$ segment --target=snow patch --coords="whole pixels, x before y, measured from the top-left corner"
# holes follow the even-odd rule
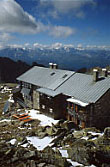
[[[70,160],[72,159],[67,159],[67,161],[71,163],[74,167],[79,166],[83,166],[83,165],[75,161]],[[71,167],[72,167],[72,166],[71,165]]]
[[[68,158],[68,155],[67,150],[59,149],[60,153],[61,153],[62,157]]]
[[[29,110],[28,114],[30,115],[32,119],[37,119],[41,121],[40,124],[42,126],[49,126],[47,125],[52,126],[52,124],[56,124],[59,120],[54,120],[54,119],[44,115],[45,114],[41,114],[39,111],[32,109],[33,110]],[[27,111],[26,110],[26,112],[27,112]]]
[[[93,135],[93,136],[100,135],[98,136],[103,136],[104,133],[99,133],[90,131],[89,133]]]
[[[16,139],[12,139],[11,141],[10,139],[10,142],[13,146],[15,144],[17,140]]]
[[[77,104],[83,107],[85,107],[90,104],[88,103],[86,103],[81,101],[77,99],[72,98],[68,98],[70,99],[67,99],[67,101]]]
[[[50,143],[53,139],[49,137],[45,137],[42,139],[37,138],[39,137],[26,137],[29,143],[31,144],[36,148],[38,149],[36,150],[42,150],[50,144]]]
[[[8,101],[12,103],[14,103],[14,101],[12,95],[13,94],[9,95],[9,97]]]
[[[72,164],[72,166],[71,167],[75,166],[73,167],[82,166],[83,166],[85,165],[81,164],[75,161],[70,160],[72,159],[68,159],[66,160]],[[97,167],[95,165],[91,165],[89,166],[85,166],[86,167]]]
[[[8,119],[4,119],[0,121],[1,122],[8,122],[12,121]]]
[[[88,140],[88,137],[84,137],[86,136],[82,137],[81,139]]]

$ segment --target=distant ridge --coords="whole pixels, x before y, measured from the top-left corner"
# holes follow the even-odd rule
[[[21,60],[21,61],[25,62],[30,65],[32,65],[33,62],[37,62],[38,64],[42,64],[46,66],[48,66],[48,63],[53,62],[53,63],[57,63],[61,69],[73,70],[77,70],[83,68],[90,68],[98,66],[100,67],[104,67],[110,65],[110,47],[104,47],[95,46],[93,47],[89,46],[84,48],[82,47],[75,47],[72,45],[64,45],[60,43],[57,43],[49,46],[45,45],[37,44],[37,43],[30,47],[19,46],[10,46],[4,47],[0,49],[0,57],[7,57],[15,61]]]

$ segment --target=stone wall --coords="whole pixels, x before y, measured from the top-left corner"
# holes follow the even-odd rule
[[[88,122],[89,120],[89,126],[94,126],[98,128],[102,128],[102,129],[108,126],[110,126],[110,90],[108,91],[94,104],[93,103],[92,109],[93,110],[89,111]]]
[[[39,100],[40,96],[39,98],[39,92],[38,92],[35,90],[33,90],[33,107],[34,109],[38,109],[39,111],[40,107],[40,98]]]
[[[41,96],[40,94],[40,111],[45,114],[54,118],[55,119],[67,118],[65,116],[67,106],[66,101],[66,100],[65,96],[61,95],[59,95],[53,98],[54,97],[50,97],[46,95],[42,94]]]

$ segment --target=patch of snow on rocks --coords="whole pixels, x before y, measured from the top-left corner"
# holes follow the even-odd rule
[[[0,88],[2,88],[1,93],[5,93],[10,92],[11,94],[12,89],[11,89],[6,86],[2,87]]]
[[[27,137],[28,142],[34,146],[36,148],[38,149],[36,150],[42,150],[50,144],[50,143],[53,139],[49,137],[45,137],[42,139],[40,139],[37,137],[32,136],[34,137]]]
[[[9,95],[9,97],[8,101],[12,103],[14,103],[14,101],[12,95],[13,94]]]
[[[42,126],[49,126],[47,125],[52,126],[50,125],[55,124],[60,120],[54,120],[54,119],[44,115],[45,114],[42,114],[38,111],[33,109],[28,111],[30,112],[28,113],[31,117],[33,119],[37,119],[41,121],[40,124]]]
[[[88,137],[85,136],[80,139],[88,140]]]
[[[10,142],[13,146],[15,144],[17,140],[16,139],[12,139],[11,141],[10,139]]]
[[[83,166],[83,165],[75,161],[70,160],[72,159],[68,159],[66,160],[72,164],[72,166],[70,167],[74,167],[73,166],[75,167],[78,166]]]
[[[59,149],[60,153],[61,153],[62,157],[68,158],[68,155],[67,150]]]
[[[91,132],[92,131],[88,132],[91,133],[94,137],[96,135],[103,136],[104,133]]]
[[[0,121],[1,122],[10,122],[12,120],[8,119],[4,119]]]
[[[72,164],[72,166],[71,167],[75,166],[73,167],[82,166],[84,165],[82,164],[81,164],[75,161],[70,160],[72,159],[68,159],[66,160]],[[89,166],[84,166],[87,167],[97,167],[95,165],[91,165]]]

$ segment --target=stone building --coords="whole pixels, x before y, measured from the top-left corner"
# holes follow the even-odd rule
[[[61,119],[59,118],[68,119],[72,121],[76,124],[83,128],[86,127],[92,127],[94,126],[98,128],[103,127],[110,126],[110,118],[109,120],[110,114],[110,78],[107,74],[106,68],[105,70],[104,68],[100,76],[99,72],[95,69],[93,72],[93,75],[90,75],[78,73],[71,71],[57,69],[57,65],[55,63],[55,65],[51,63],[50,68],[38,67],[36,66],[29,70],[19,77],[17,79],[19,82],[21,86],[21,92],[23,95],[25,103],[30,107],[39,110],[45,114],[51,116],[56,119]]]

